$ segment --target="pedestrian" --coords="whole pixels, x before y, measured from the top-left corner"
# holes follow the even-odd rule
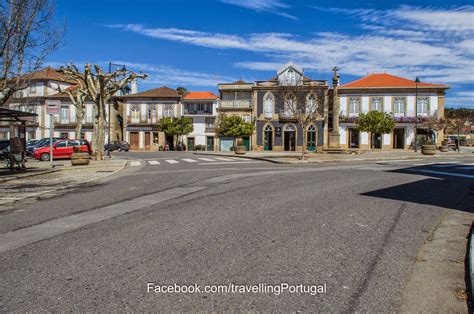
[[[459,144],[459,138],[455,138],[455,151],[459,152],[460,151]]]

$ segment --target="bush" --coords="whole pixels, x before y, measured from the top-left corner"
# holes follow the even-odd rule
[[[206,150],[206,146],[204,145],[198,144],[200,145],[196,145],[194,149],[196,151],[204,151]]]

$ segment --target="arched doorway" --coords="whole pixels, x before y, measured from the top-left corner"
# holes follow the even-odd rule
[[[267,125],[264,130],[264,150],[272,150],[273,146],[273,129],[271,125]]]
[[[307,150],[310,151],[314,151],[316,147],[316,129],[314,125],[310,125],[307,130]]]
[[[286,124],[283,129],[284,133],[284,150],[287,151],[295,151],[296,149],[296,127],[292,124]]]

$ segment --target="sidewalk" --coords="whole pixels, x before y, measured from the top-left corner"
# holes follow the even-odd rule
[[[472,213],[450,210],[443,218],[439,224],[425,241],[416,259],[411,277],[405,288],[400,312],[405,313],[423,312],[430,313],[468,313],[468,299],[466,280],[466,256],[468,237],[474,216]]]
[[[394,160],[417,159],[455,158],[462,157],[472,157],[474,160],[474,149],[471,147],[463,147],[460,153],[456,152],[438,152],[433,156],[422,155],[421,152],[407,151],[365,151],[360,154],[336,154],[322,153],[318,154],[314,153],[305,154],[305,161],[300,160],[301,152],[281,152],[259,151],[250,151],[243,155],[237,155],[233,152],[194,152],[194,154],[199,155],[231,156],[236,157],[270,161],[270,162],[288,164],[312,163],[331,162],[358,161],[373,161]]]
[[[51,169],[48,162],[40,162],[32,160],[28,161],[27,166],[27,170],[23,172],[19,171],[5,173],[1,173],[0,178],[2,189],[0,189],[0,211],[8,210],[11,204],[17,201],[28,199],[33,202],[38,196],[54,195],[61,194],[65,189],[107,177],[112,175],[124,168],[126,164],[126,160],[119,160],[110,159],[102,161],[97,161],[91,160],[90,164],[85,166],[72,166],[69,160],[54,161],[55,168]]]

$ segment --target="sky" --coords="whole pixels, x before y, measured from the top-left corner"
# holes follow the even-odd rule
[[[148,79],[138,82],[141,91],[166,85],[173,88],[184,86],[189,90],[208,90],[216,92],[218,83],[232,82],[241,79],[250,81],[271,79],[282,66],[291,61],[303,68],[306,75],[314,79],[331,80],[333,67],[338,66],[343,84],[371,73],[388,73],[414,80],[418,76],[424,82],[448,84],[451,88],[446,93],[446,107],[474,107],[474,7],[471,1],[420,1],[385,1],[269,0],[133,0],[56,0],[56,15],[57,23],[66,23],[66,31],[61,48],[49,57],[47,64],[55,67],[71,62],[81,66],[87,63],[97,63],[107,69],[109,62],[126,66],[130,69],[148,74]]]

